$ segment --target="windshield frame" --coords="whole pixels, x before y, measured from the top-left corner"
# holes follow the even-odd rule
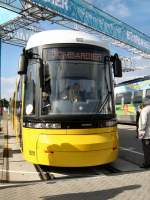
[[[56,47],[60,47],[58,48],[65,47],[74,47],[72,48],[77,47],[81,48],[84,47],[84,49],[86,45],[87,49],[89,47],[93,49],[94,51],[94,49],[104,52],[106,56],[109,56],[109,51],[103,48],[91,45],[75,44],[68,44],[62,45],[58,44],[56,45],[47,45],[43,47],[45,48],[42,48],[42,58],[44,58],[44,57],[43,53],[45,49]],[[80,114],[74,113],[62,113],[56,114],[58,113],[52,113],[49,115],[42,115],[40,111],[40,116],[46,117],[52,115],[52,116],[57,115],[76,115],[74,116],[81,115],[106,115],[103,113],[95,113],[97,112],[91,113],[78,113]],[[112,86],[111,81],[112,83],[112,77],[111,72],[110,65],[107,64],[109,76],[109,80],[106,82],[110,81],[109,82],[110,84],[111,90],[111,94],[113,93],[113,90],[111,86]],[[109,98],[111,98],[111,102],[112,106],[111,109],[111,113],[107,114],[108,115],[112,115],[110,114],[114,115],[114,109],[113,100],[112,96]],[[40,110],[41,108],[41,103],[43,102],[40,102]],[[105,84],[107,85],[109,83]],[[104,62],[103,64],[105,65]],[[40,93],[42,94],[41,91]],[[108,92],[109,94],[109,91]]]

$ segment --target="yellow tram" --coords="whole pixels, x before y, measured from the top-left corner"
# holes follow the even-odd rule
[[[117,55],[111,56],[105,43],[100,41],[97,37],[83,32],[67,30],[51,30],[37,33],[30,38],[20,58],[19,70],[18,73],[20,76],[17,86],[15,98],[16,104],[14,113],[16,120],[15,124],[16,134],[25,159],[35,164],[64,167],[77,167],[94,166],[109,163],[115,160],[118,154],[118,141],[116,120],[113,89],[113,81],[112,66],[114,70],[114,76],[118,77],[122,75],[121,63]]]

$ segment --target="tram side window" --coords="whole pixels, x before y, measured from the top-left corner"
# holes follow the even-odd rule
[[[16,113],[19,118],[21,115],[22,101],[22,93],[21,80],[18,85],[17,91],[16,104]]]
[[[51,85],[52,79],[51,81],[52,76],[51,78],[51,73],[50,69],[51,69],[48,63],[46,63],[44,67],[44,73],[42,89],[41,104],[42,107],[41,114],[45,115],[49,113],[51,110],[51,101],[53,97],[51,95]]]
[[[115,100],[116,105],[118,105],[122,104],[122,94],[116,94],[116,102]]]
[[[131,100],[132,94],[131,92],[125,92],[127,93],[123,93],[124,103],[125,104],[131,104]]]
[[[150,89],[147,89],[146,92],[145,98],[148,99],[150,99]]]
[[[141,90],[137,91],[134,92],[133,103],[142,103],[143,91]]]
[[[28,115],[34,115],[35,113],[35,98],[36,100],[35,95],[36,95],[35,92],[36,91],[35,88],[37,81],[35,80],[37,80],[36,76],[37,78],[36,69],[36,64],[32,63],[30,63],[28,67],[26,79],[25,90],[25,114]]]

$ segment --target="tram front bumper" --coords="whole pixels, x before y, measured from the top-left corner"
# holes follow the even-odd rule
[[[53,166],[70,167],[76,167],[95,166],[97,165],[109,163],[113,161],[117,158],[118,154],[118,143],[117,139],[116,132],[102,132],[104,133],[88,134],[72,134],[60,135],[44,134],[40,134],[38,138],[36,153],[37,157],[37,162],[40,164]]]

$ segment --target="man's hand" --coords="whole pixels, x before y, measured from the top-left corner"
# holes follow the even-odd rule
[[[143,134],[139,134],[138,139],[143,139],[144,135]]]

